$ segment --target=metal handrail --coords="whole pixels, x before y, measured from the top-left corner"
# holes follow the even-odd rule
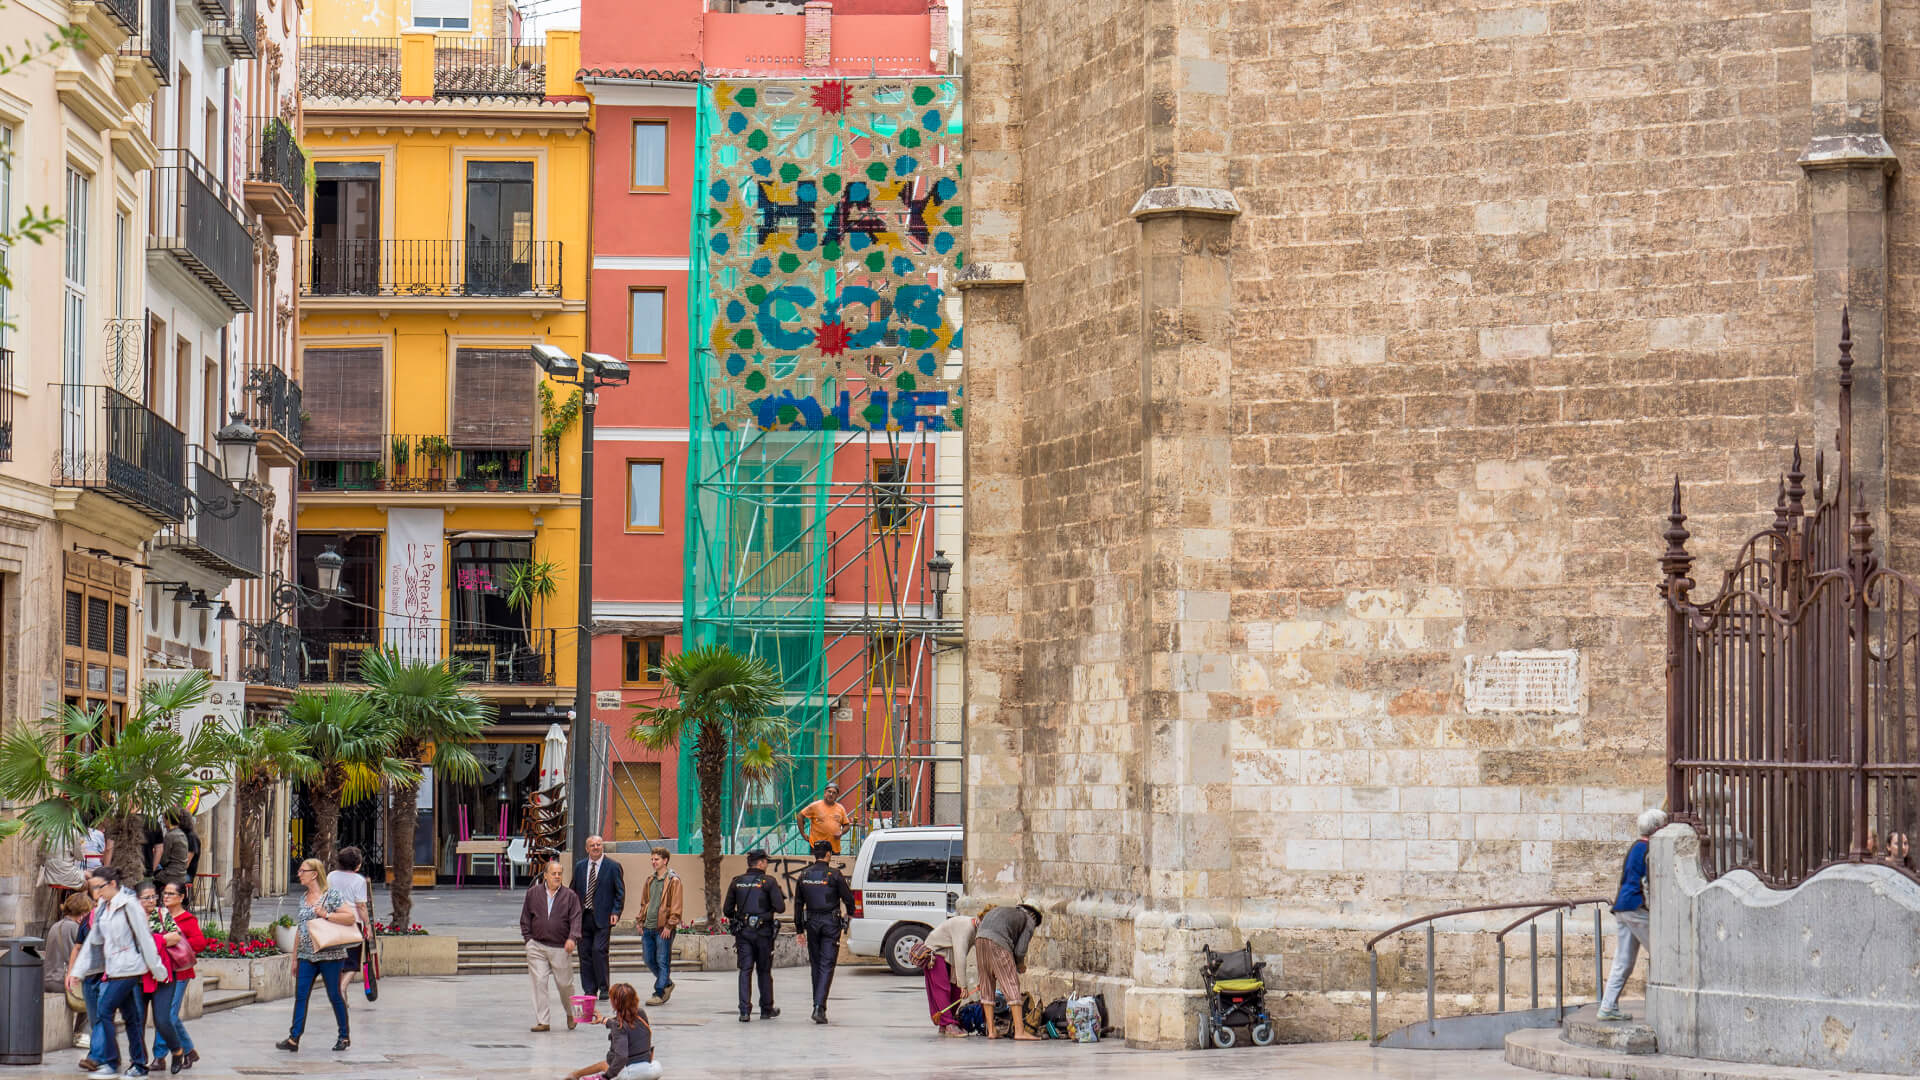
[[[1610,898],[1582,898],[1572,900],[1528,901],[1481,905],[1451,909],[1406,920],[1374,935],[1364,943],[1369,960],[1369,1046],[1378,1045],[1378,963],[1377,944],[1390,936],[1424,924],[1426,928],[1426,1018],[1430,1033],[1435,1025],[1435,923],[1442,919],[1487,912],[1525,909],[1527,913],[1499,930],[1495,935],[1498,957],[1498,1012],[1505,1012],[1505,978],[1506,935],[1521,925],[1530,925],[1531,1000],[1533,1008],[1539,1008],[1537,919],[1550,912],[1556,913],[1556,1007],[1564,1016],[1564,917],[1567,910],[1590,904],[1607,904]],[[1602,969],[1602,947],[1600,911],[1595,907],[1595,965],[1596,987],[1600,985]]]

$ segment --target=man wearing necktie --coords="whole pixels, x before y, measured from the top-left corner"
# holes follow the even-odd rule
[[[586,857],[576,861],[571,885],[580,898],[583,914],[579,950],[580,971],[584,992],[605,1000],[610,986],[609,951],[611,929],[618,923],[624,906],[625,889],[621,866],[615,861],[604,856],[604,841],[598,835],[588,837],[585,843]]]

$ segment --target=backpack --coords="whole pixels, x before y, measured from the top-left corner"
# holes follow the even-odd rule
[[[978,1002],[969,1002],[958,1007],[955,1011],[956,1022],[961,1030],[970,1034],[985,1034],[984,1010]]]
[[[1058,1039],[1072,1038],[1068,1020],[1068,999],[1062,998],[1048,1003],[1041,1011],[1042,1034],[1047,1038]]]
[[[1029,1034],[1045,1038],[1055,1037],[1047,1033],[1043,1015],[1044,1009],[1031,994],[1023,991],[1021,997],[1023,1025]]]

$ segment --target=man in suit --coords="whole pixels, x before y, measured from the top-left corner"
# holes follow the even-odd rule
[[[625,890],[622,869],[616,861],[605,857],[603,839],[598,835],[588,837],[585,843],[586,857],[576,861],[572,878],[572,889],[578,894],[583,911],[579,951],[579,962],[584,992],[606,1000],[610,984],[609,965],[610,935],[624,908]]]

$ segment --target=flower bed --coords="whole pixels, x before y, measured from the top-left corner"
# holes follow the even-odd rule
[[[396,925],[392,925],[376,921],[373,925],[374,932],[377,936],[388,937],[425,936],[430,933],[427,929],[416,923],[403,928]]]
[[[215,927],[204,931],[206,937],[212,942],[206,949],[200,950],[197,956],[213,959],[249,959],[280,955],[282,951],[272,937],[269,929],[263,927],[250,929],[246,938],[234,940],[225,929]]]

